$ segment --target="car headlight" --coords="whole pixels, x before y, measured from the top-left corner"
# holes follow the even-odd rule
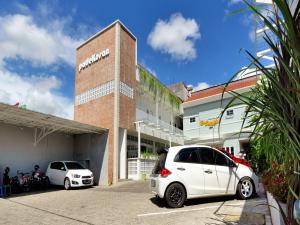
[[[77,174],[71,174],[72,176],[72,178],[80,178],[81,176]]]

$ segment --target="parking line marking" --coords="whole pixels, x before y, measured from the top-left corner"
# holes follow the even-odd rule
[[[152,213],[140,214],[136,216],[138,217],[143,217],[148,216],[161,215],[168,214],[177,213],[188,212],[197,211],[209,209],[216,208],[217,208],[221,205],[216,205],[218,206],[211,206],[199,208],[194,209],[178,210],[169,211],[163,212],[156,212]]]

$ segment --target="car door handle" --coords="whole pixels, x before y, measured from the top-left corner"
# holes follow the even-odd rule
[[[186,169],[184,168],[181,167],[177,168],[177,170],[184,171]]]
[[[208,170],[203,171],[208,174],[212,174],[213,173],[212,170],[208,169]]]

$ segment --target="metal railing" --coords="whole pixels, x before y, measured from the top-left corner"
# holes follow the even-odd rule
[[[155,116],[140,109],[136,109],[136,113],[137,121],[142,121],[150,126],[152,126],[165,132],[169,133],[173,135],[183,136],[183,131],[172,125],[162,120]]]

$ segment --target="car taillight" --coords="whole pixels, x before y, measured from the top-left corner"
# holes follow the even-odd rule
[[[169,169],[163,168],[161,172],[160,173],[161,178],[162,177],[166,177],[172,174],[171,171],[167,170]]]

